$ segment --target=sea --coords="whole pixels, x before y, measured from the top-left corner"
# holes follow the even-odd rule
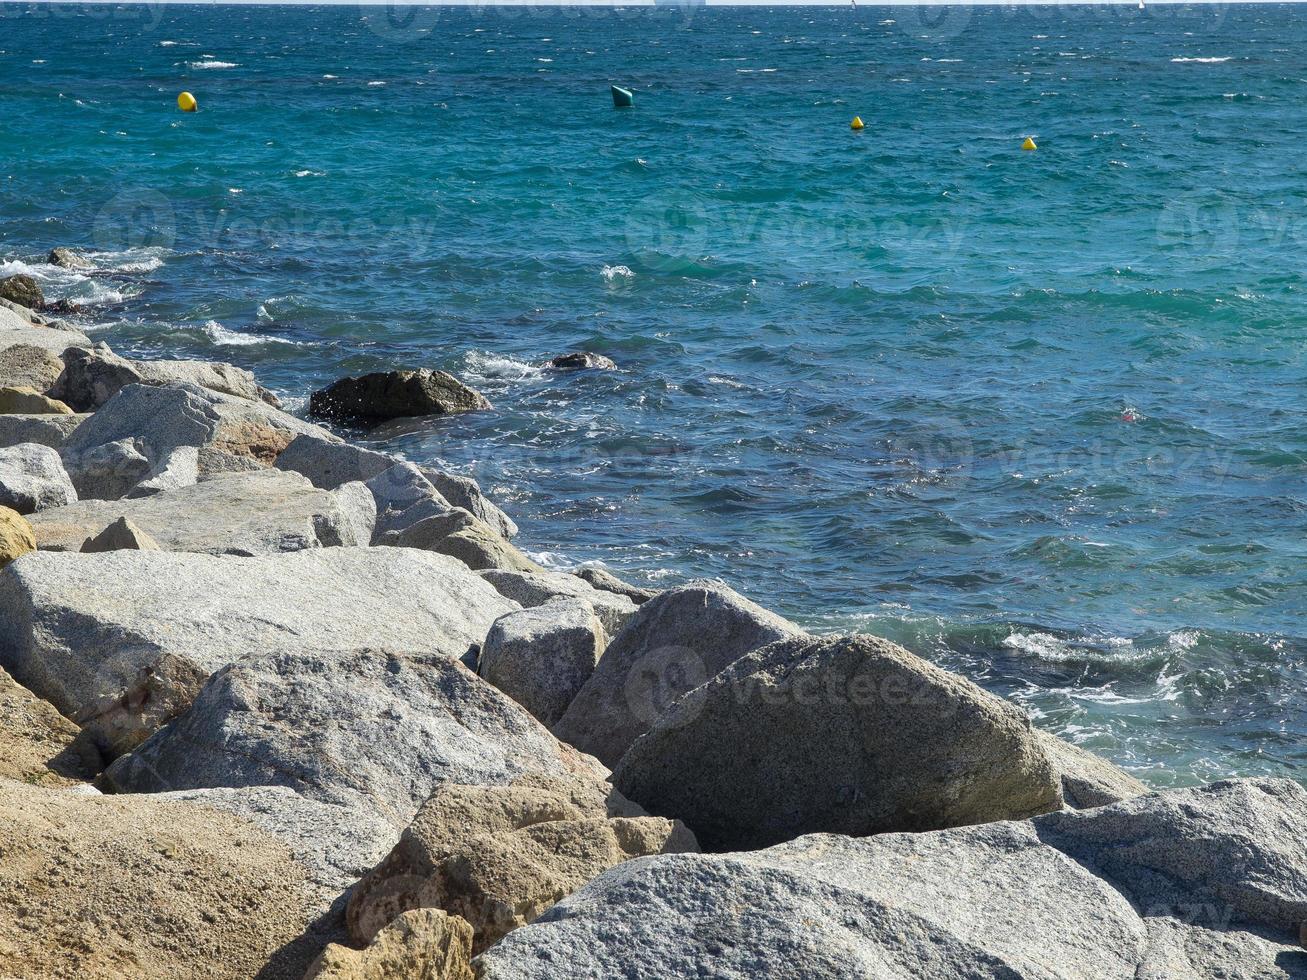
[[[448,369],[486,394],[494,410],[350,434],[371,445],[475,477],[521,524],[520,546],[552,568],[600,565],[645,586],[715,577],[812,630],[878,633],[1023,705],[1037,724],[1104,755],[1157,787],[1263,774],[1303,778],[1307,748],[1307,8],[1288,4],[722,7],[665,3],[655,7],[0,4],[0,275],[30,272],[95,338],[130,356],[220,358],[250,369],[299,412],[311,391],[340,376],[409,365]],[[611,356],[617,371],[544,371],[547,358],[577,349]],[[82,249],[96,268],[75,272],[43,264],[51,246]],[[634,91],[634,107],[614,108],[610,85]],[[200,111],[179,113],[179,92],[193,93]]]

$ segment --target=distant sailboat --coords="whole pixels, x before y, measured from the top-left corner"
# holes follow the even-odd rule
[[[1138,9],[1143,10],[1145,9],[1145,4],[1144,0],[1139,0]]]

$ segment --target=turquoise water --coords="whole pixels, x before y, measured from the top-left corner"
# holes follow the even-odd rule
[[[1160,784],[1302,769],[1307,728],[1307,488],[1306,364],[1307,12],[1290,6],[699,9],[120,7],[0,5],[0,273],[34,268],[52,294],[87,303],[82,319],[120,351],[227,359],[251,368],[294,405],[336,375],[398,365],[444,366],[484,390],[496,411],[374,433],[382,446],[475,475],[520,520],[524,549],[559,566],[595,560],[652,585],[713,575],[814,628],[880,632],[1021,702],[1039,719]],[[596,349],[618,360],[620,372],[551,376],[532,365],[570,349]],[[32,264],[53,244],[93,249],[101,273],[84,277]],[[612,109],[611,82],[634,88],[635,109]],[[183,88],[196,94],[202,112],[183,117],[172,104]]]

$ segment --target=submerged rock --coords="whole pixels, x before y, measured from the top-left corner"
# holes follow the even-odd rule
[[[101,748],[114,755],[127,751],[187,708],[211,674],[251,650],[344,649],[370,644],[457,659],[482,640],[495,619],[514,607],[454,559],[409,549],[329,548],[247,558],[137,551],[85,555],[37,552],[0,573],[0,664],[20,682],[92,732]]]
[[[473,932],[470,924],[458,916],[451,916],[438,909],[423,908],[406,912],[387,925],[364,950],[358,951],[339,944],[330,945],[306,973],[304,980],[475,980],[471,964]]]
[[[313,393],[310,399],[310,414],[337,421],[376,423],[396,418],[441,415],[489,409],[491,404],[480,394],[446,372],[419,369],[371,373],[358,377],[342,378],[326,388]]]
[[[530,774],[506,786],[444,785],[425,803],[388,857],[358,884],[348,907],[347,924],[355,942],[370,942],[394,917],[418,908],[438,908],[469,921],[475,933],[473,948],[477,953],[528,922],[608,868],[645,855],[698,851],[693,835],[676,822],[648,816],[597,778]]]
[[[17,446],[0,449],[0,505],[26,515],[67,505],[77,500],[77,494],[63,466],[58,453],[52,448],[37,444],[23,444]]]
[[[695,583],[667,591],[641,606],[626,627],[613,639],[595,671],[554,729],[559,737],[596,757],[613,767],[636,739],[649,729],[668,705],[751,651],[780,639],[801,635],[799,628],[718,583]]]
[[[671,706],[616,765],[612,781],[624,794],[654,812],[686,820],[708,850],[724,850],[767,846],[808,833],[831,832],[858,835],[925,830],[1033,816],[1062,806],[1060,782],[1028,719],[1018,708],[884,640],[868,636],[791,639],[772,644],[742,658]]]
[[[31,388],[19,386],[0,387],[0,414],[17,414],[32,415],[47,414],[70,415],[74,414],[72,409],[64,403],[35,391]]]
[[[554,725],[592,673],[607,644],[607,635],[593,608],[582,600],[565,598],[551,601],[536,607],[509,613],[496,620],[483,644],[478,665],[478,674],[524,707],[546,726]]]
[[[0,569],[4,569],[18,558],[36,550],[36,540],[29,522],[21,515],[9,508],[0,506]],[[0,645],[4,642],[0,637]]]
[[[616,370],[617,366],[613,360],[603,355],[591,352],[574,352],[554,357],[549,361],[547,366],[557,369],[572,370],[588,369],[605,370]]]
[[[445,783],[501,784],[527,772],[606,774],[595,761],[558,742],[522,708],[444,653],[393,653],[373,648],[347,651],[254,653],[226,666],[209,681],[187,712],[109,768],[104,781],[119,791],[146,792],[217,787],[286,786],[306,797],[376,812],[397,828],[404,828],[435,789]]]
[[[718,855],[670,855],[619,865],[482,955],[477,962],[479,980],[523,980],[554,977],[561,962],[571,977],[699,976],[708,963],[713,976],[754,976],[762,964],[784,964],[783,975],[818,980],[858,977],[947,980],[961,976],[1084,977],[1125,980],[1183,977],[1288,977],[1298,975],[1302,951],[1293,947],[1298,922],[1307,910],[1307,862],[1300,844],[1307,829],[1307,792],[1289,781],[1258,780],[1150,795],[1100,809],[918,834],[884,834],[862,839],[816,834],[761,851]]]
[[[194,805],[137,797],[91,797],[0,780],[0,962],[13,977],[75,977],[81,980],[246,980],[253,976],[298,978],[324,945],[302,937],[325,909],[319,904],[305,874],[279,840],[239,818]]]
[[[370,497],[359,483],[335,492],[318,490],[299,474],[260,468],[254,471],[219,474],[184,487],[143,497],[114,500],[88,500],[39,514],[33,525],[42,551],[78,551],[84,541],[118,519],[129,519],[166,551],[216,554],[261,555],[324,547],[368,545],[374,520]]]
[[[40,310],[45,304],[44,295],[38,283],[32,276],[24,274],[16,274],[0,280],[0,298],[20,305],[32,310]]]

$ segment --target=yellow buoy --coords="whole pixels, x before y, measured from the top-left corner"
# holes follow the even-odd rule
[[[860,117],[861,116],[855,116],[852,120],[850,124],[851,129],[856,130],[861,130],[864,128],[864,124]]]
[[[1022,151],[1033,151],[1037,149],[1036,144],[1032,138],[1028,136],[1024,140],[1021,146]]]
[[[179,109],[184,112],[193,112],[197,111],[198,103],[192,94],[188,92],[181,92],[177,98],[177,104]]]

